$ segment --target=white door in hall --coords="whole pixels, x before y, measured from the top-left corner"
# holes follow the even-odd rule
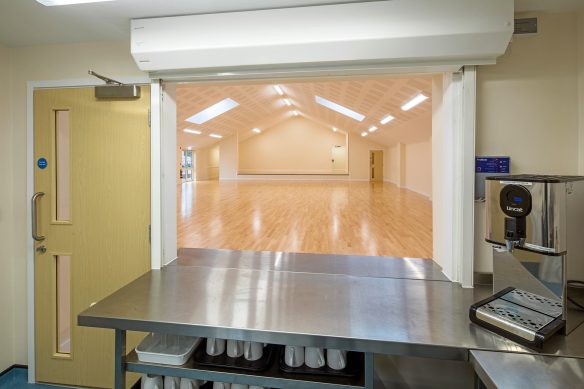
[[[93,88],[42,89],[34,91],[34,160],[33,235],[35,242],[35,362],[37,382],[88,387],[112,387],[114,372],[114,331],[77,326],[77,315],[88,307],[148,271],[150,267],[149,225],[150,221],[150,134],[148,115],[150,104],[150,87],[142,87],[141,98],[131,100],[96,100]],[[128,347],[134,347],[141,335],[134,333],[128,340]],[[128,378],[130,386],[136,380],[136,376]]]
[[[370,181],[378,182],[383,181],[383,150],[371,150],[370,153]]]
[[[333,173],[347,173],[347,155],[346,146],[336,145],[332,149],[332,167]]]

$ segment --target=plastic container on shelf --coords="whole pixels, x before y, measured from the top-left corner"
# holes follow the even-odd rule
[[[197,346],[200,342],[200,338],[196,337],[156,333],[150,333],[135,349],[139,360],[143,362],[173,365],[183,365],[190,357]]]

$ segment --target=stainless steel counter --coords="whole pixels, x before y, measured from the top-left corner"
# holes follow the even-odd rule
[[[464,289],[450,282],[396,278],[384,278],[318,273],[204,266],[182,266],[178,264],[159,271],[151,271],[80,314],[78,320],[80,325],[128,330],[164,332],[197,336],[242,339],[279,344],[302,344],[384,354],[418,356],[448,359],[467,360],[470,349],[531,353],[532,351],[471,323],[468,318],[468,307],[474,302],[491,293],[489,288]],[[584,325],[567,337],[555,336],[543,352],[554,355],[584,357]]]
[[[506,353],[472,350],[470,356],[470,360],[478,376],[488,389],[502,388],[525,389],[539,388],[558,389],[584,387],[584,359],[556,357],[510,353]]]
[[[218,268],[231,268],[255,270],[264,270],[347,275],[362,277],[420,279],[426,280],[449,281],[444,275],[440,267],[433,261],[428,259],[339,255],[250,251],[188,248],[179,250],[179,257],[170,265],[189,266],[202,266]]]

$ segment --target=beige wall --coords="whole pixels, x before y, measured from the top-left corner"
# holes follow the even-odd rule
[[[332,150],[335,145],[346,146],[346,135],[339,132],[334,132],[330,129],[300,116],[291,118],[266,129],[261,133],[250,137],[239,143],[239,174],[332,174]]]
[[[349,177],[351,180],[364,181],[369,181],[370,177],[369,169],[370,167],[370,150],[384,150],[385,147],[359,135],[351,133],[349,135]]]
[[[27,338],[26,243],[29,232],[26,228],[26,207],[28,202],[26,190],[26,87],[26,81],[88,79],[87,71],[91,69],[114,78],[122,78],[147,77],[139,71],[130,55],[129,42],[109,42],[107,43],[89,43],[16,48],[11,49],[12,61],[12,83],[1,83],[3,85],[11,84],[10,95],[12,103],[12,127],[7,147],[14,152],[7,157],[3,152],[1,157],[9,159],[4,166],[11,166],[10,170],[12,174],[7,174],[7,183],[2,185],[2,194],[8,188],[12,187],[11,205],[14,217],[11,223],[11,241],[13,245],[8,261],[13,263],[13,272],[12,277],[14,281],[12,306],[14,310],[14,331],[12,339],[15,346],[13,363],[27,364]],[[0,350],[1,355],[5,350]],[[7,314],[3,310],[2,315]]]
[[[196,181],[209,180],[215,180],[219,178],[220,158],[220,144],[217,143],[209,147],[195,150],[196,166]]]
[[[0,93],[0,224],[0,352],[0,372],[15,363],[14,354],[14,333],[15,325],[23,325],[20,322],[16,323],[15,307],[13,302],[15,290],[14,269],[14,248],[13,241],[15,237],[13,233],[13,226],[16,215],[13,210],[14,170],[14,144],[12,139],[13,135],[11,129],[11,100],[10,93]],[[11,82],[10,50],[0,44],[0,85],[4,86],[10,92]]]
[[[539,32],[536,36],[515,37],[504,56],[499,59],[496,65],[479,67],[477,77],[476,155],[511,155],[511,173],[574,174],[578,173],[578,112],[584,101],[578,101],[578,48],[582,51],[584,40],[577,42],[578,16],[573,13],[558,14],[539,14]],[[484,241],[484,204],[476,204],[475,209],[475,271],[488,272],[492,270],[492,260],[490,248]]]
[[[431,198],[432,194],[432,143],[430,138],[423,142],[408,144],[405,145],[405,187],[410,190]]]
[[[222,141],[219,146],[220,148],[220,168],[219,170],[220,180],[226,180],[233,179],[237,178],[238,154],[238,143],[237,134],[227,138]]]

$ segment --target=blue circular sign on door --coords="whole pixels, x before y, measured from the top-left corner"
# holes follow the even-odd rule
[[[43,169],[45,169],[46,168],[48,164],[46,158],[42,157],[38,159],[37,164],[38,168]]]

